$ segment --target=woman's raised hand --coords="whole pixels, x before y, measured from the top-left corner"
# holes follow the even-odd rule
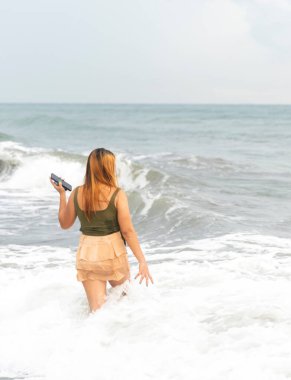
[[[65,190],[63,186],[62,187],[62,183],[60,180],[58,185],[55,184],[55,183],[51,178],[50,176],[49,179],[50,177],[50,181],[54,188],[61,194],[61,193],[65,193]],[[63,178],[62,180],[64,180]]]
[[[140,275],[141,275],[140,282],[139,281],[140,285],[145,277],[146,280],[146,286],[148,286],[149,278],[153,284],[153,280],[148,268],[147,263],[144,261],[143,261],[139,263],[139,271],[137,275],[133,278],[135,279]]]

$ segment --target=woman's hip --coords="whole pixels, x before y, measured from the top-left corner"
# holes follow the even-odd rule
[[[120,261],[121,256],[127,255],[126,247],[122,239],[120,231],[107,235],[101,236],[94,236],[81,234],[76,256],[76,267],[80,269],[97,269],[102,267],[104,269],[112,269],[117,266]]]

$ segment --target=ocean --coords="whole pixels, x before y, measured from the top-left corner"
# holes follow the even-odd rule
[[[61,380],[162,379],[233,380],[283,380],[291,378],[290,342],[291,324],[290,282],[291,278],[290,202],[291,198],[291,107],[287,105],[225,105],[53,104],[1,104],[0,109],[0,267],[0,379]],[[139,284],[139,279],[133,280],[127,297],[119,298],[117,290],[108,286],[108,301],[97,313],[89,315],[87,302],[83,287],[76,279],[75,258],[80,232],[78,219],[69,230],[61,230],[58,221],[59,196],[48,179],[52,172],[62,177],[74,187],[83,184],[87,155],[98,146],[116,153],[119,186],[127,193],[133,222],[154,282]],[[127,246],[132,278],[138,273],[137,260]]]

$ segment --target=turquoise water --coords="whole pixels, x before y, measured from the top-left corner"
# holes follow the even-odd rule
[[[134,378],[136,366],[141,365],[140,379],[193,379],[193,373],[200,379],[288,379],[291,372],[288,356],[291,348],[288,337],[291,308],[289,300],[291,239],[289,230],[291,219],[289,208],[291,197],[291,106],[218,105],[1,105],[0,109],[0,245],[2,274],[0,280],[2,294],[0,298],[1,320],[0,376],[48,379],[78,379],[85,374],[87,379],[94,379],[94,359],[98,353],[100,370],[106,379],[112,379],[118,367],[122,378]],[[87,305],[81,286],[75,280],[74,260],[79,234],[79,221],[69,230],[60,229],[57,218],[58,196],[48,180],[51,172],[61,176],[74,187],[83,183],[87,155],[97,147],[104,147],[116,153],[119,183],[127,193],[133,221],[156,284],[147,288],[134,283],[126,302],[114,304],[114,293],[109,296],[110,301],[102,313],[87,319]],[[129,259],[133,276],[137,273],[136,261],[129,249]],[[118,360],[129,363],[129,370],[119,366]],[[119,359],[112,363],[114,352]],[[85,345],[87,354],[81,355]],[[74,339],[83,343],[74,345]]]

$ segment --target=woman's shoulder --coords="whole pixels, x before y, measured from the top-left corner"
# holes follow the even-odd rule
[[[118,192],[123,191],[123,188],[119,186],[118,187],[117,185],[116,190],[118,190]]]
[[[73,192],[75,192],[79,190],[81,188],[83,188],[83,185],[79,185],[75,186],[75,188],[73,190]]]
[[[115,204],[117,207],[118,203],[118,202],[122,204],[123,202],[127,202],[127,195],[125,190],[121,187],[118,187],[116,188],[120,190],[118,192],[117,190],[117,195],[115,200]]]
[[[117,190],[117,194],[121,194],[125,195],[126,193],[123,187],[117,186],[115,190],[116,192]]]
[[[77,186],[73,189],[71,194],[74,200],[75,203],[77,201],[77,197],[79,194],[80,192],[82,195],[82,191],[83,185],[78,185],[80,186]]]
[[[78,193],[82,193],[82,192],[84,188],[84,184],[82,184],[77,186],[76,186],[74,190],[78,192]]]
[[[72,191],[71,194],[76,194],[77,193],[80,186],[75,186]]]

